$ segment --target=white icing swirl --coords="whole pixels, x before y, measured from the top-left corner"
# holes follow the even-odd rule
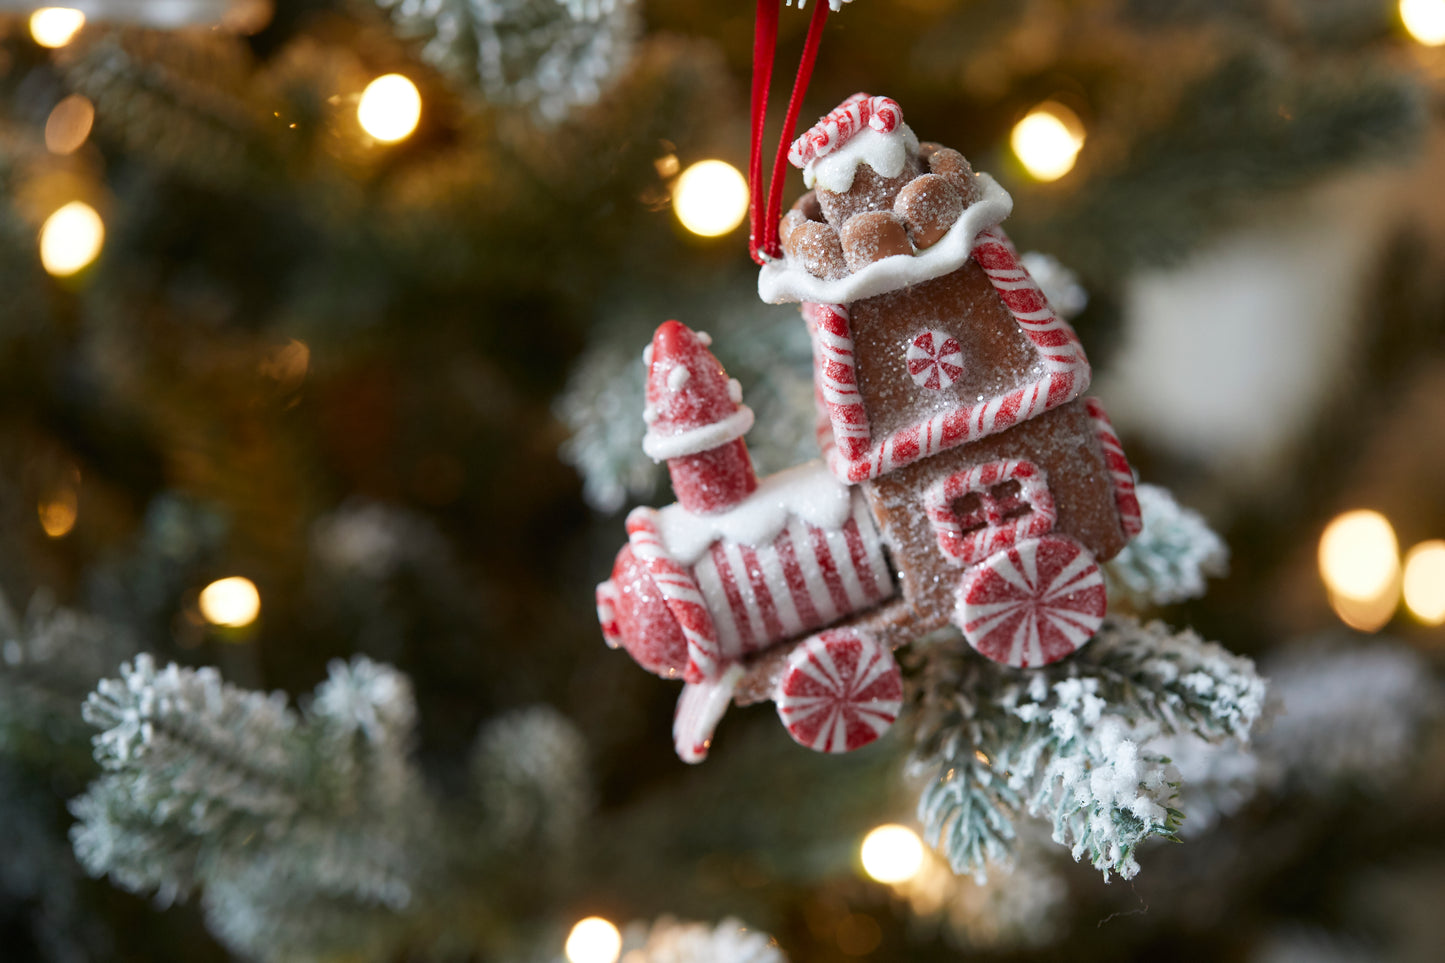
[[[805,186],[810,189],[817,187],[835,193],[844,193],[851,188],[857,167],[865,162],[882,177],[891,178],[901,175],[909,155],[918,153],[919,143],[916,136],[906,124],[901,124],[891,132],[884,133],[867,126],[853,135],[846,143],[823,156],[809,161],[803,171]]]

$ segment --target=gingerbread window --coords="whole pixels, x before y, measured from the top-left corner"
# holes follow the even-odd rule
[[[1022,540],[1039,536],[1051,530],[1056,522],[1055,504],[1047,487],[1045,473],[1030,461],[1003,460],[976,466],[936,481],[925,491],[924,502],[941,551],[948,557],[964,565],[971,565]]]

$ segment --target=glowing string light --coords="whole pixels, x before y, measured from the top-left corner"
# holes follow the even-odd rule
[[[245,577],[235,576],[218,580],[206,586],[200,593],[199,604],[203,618],[215,625],[229,627],[243,627],[255,621],[259,614],[261,602],[259,593],[254,583]]]
[[[860,856],[863,867],[868,876],[879,882],[893,884],[904,882],[916,876],[923,867],[926,853],[922,842],[912,830],[900,825],[888,824],[876,828],[867,834],[861,845]]]
[[[1404,565],[1403,580],[1403,591],[1405,603],[1410,612],[1420,621],[1428,625],[1445,625],[1445,540],[1432,540],[1415,545],[1407,554]]]
[[[73,275],[92,263],[99,254],[104,243],[105,229],[99,214],[93,208],[81,201],[73,201],[54,212],[43,224],[40,235],[40,255],[43,268],[53,276],[62,277]]]
[[[422,101],[419,90],[411,80],[400,74],[388,74],[375,79],[363,91],[358,105],[357,116],[361,127],[375,140],[385,143],[394,143],[409,137],[418,126],[422,109]]]
[[[1400,590],[1400,567],[1396,535],[1388,520],[1376,511],[1356,510],[1341,514],[1330,522],[1321,537],[1318,549],[1319,568],[1332,607],[1340,619],[1353,628],[1369,632],[1377,631],[1389,621],[1398,605]]]
[[[1403,23],[1408,33],[1418,42],[1427,46],[1439,46],[1445,43],[1445,0],[1400,0],[1399,11]]]
[[[618,960],[622,946],[622,937],[617,927],[607,920],[599,917],[589,917],[575,923],[565,943],[565,954],[569,963],[614,963]]]
[[[678,219],[688,231],[706,238],[727,234],[741,224],[748,211],[749,195],[747,181],[737,169],[721,160],[705,160],[689,166],[678,178],[673,189],[673,207]]]
[[[1048,102],[1037,107],[1015,125],[1010,140],[1012,149],[1028,172],[1039,181],[1052,181],[1061,178],[1073,168],[1085,139],[1083,126],[1076,114],[1068,108],[1055,102]]]
[[[1369,510],[1357,510],[1341,514],[1330,522],[1320,539],[1318,557],[1321,575],[1329,591],[1347,598],[1364,601],[1378,598],[1395,580],[1399,572],[1398,544],[1393,528],[1382,514]]]
[[[86,22],[85,13],[75,9],[59,7],[47,7],[34,10],[29,21],[29,28],[34,41],[44,47],[53,49],[63,47],[69,43]]]

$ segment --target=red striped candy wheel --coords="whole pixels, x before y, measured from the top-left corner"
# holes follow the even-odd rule
[[[960,586],[955,618],[972,647],[995,662],[1016,667],[1040,666],[1062,659],[1089,641],[1102,623],[1106,608],[1106,596],[1101,572],[1092,554],[1072,538],[1052,535],[1025,541],[994,554],[966,574]]]
[[[874,741],[892,724],[900,711],[902,695],[901,674],[890,650],[867,635],[850,629],[833,629],[812,636],[792,651],[775,693],[776,708],[785,727],[794,740],[810,749],[835,753],[851,751]]]

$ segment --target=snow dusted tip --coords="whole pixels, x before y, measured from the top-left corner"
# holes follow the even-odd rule
[[[1135,489],[1143,516],[1143,529],[1117,556],[1105,564],[1104,569],[1111,599],[1121,598],[1137,609],[1176,603],[1205,595],[1207,578],[1224,576],[1228,567],[1228,548],[1197,512],[1179,505],[1167,490],[1157,486],[1142,484]]]
[[[922,650],[915,743],[908,771],[925,779],[918,806],[919,820],[955,871],[985,880],[989,863],[1010,863],[1016,848],[1015,820],[1024,813],[1051,820],[1053,839],[1104,874],[1130,878],[1138,872],[1137,847],[1152,836],[1176,836],[1181,824],[1179,773],[1157,746],[1162,737],[1188,735],[1213,744],[1246,742],[1264,709],[1265,684],[1249,659],[1237,656],[1191,632],[1111,615],[1091,643],[1072,658],[1023,675],[934,644]]]

